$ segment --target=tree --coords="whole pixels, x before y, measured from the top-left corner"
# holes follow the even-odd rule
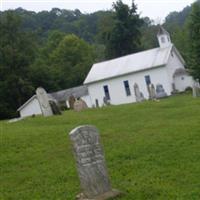
[[[189,18],[188,25],[189,30],[190,50],[190,58],[189,62],[192,74],[194,77],[200,79],[200,1],[197,1],[197,2],[193,4],[192,11]]]
[[[51,63],[51,67],[54,72],[55,77],[55,80],[61,89],[69,88],[70,87],[76,86],[82,83],[94,61],[94,51],[92,47],[87,43],[83,40],[72,34],[64,37],[61,41],[58,46],[52,53],[50,56]]]
[[[17,108],[28,98],[32,95],[34,89],[32,86],[30,81],[28,77],[30,63],[34,60],[34,46],[33,39],[31,35],[21,31],[20,28],[21,22],[19,17],[9,10],[1,19],[0,24],[0,74],[0,118],[6,118],[15,116]]]
[[[106,41],[106,46],[107,56],[108,58],[112,58],[117,57],[136,52],[140,49],[140,38],[141,34],[140,32],[140,28],[142,24],[142,21],[137,13],[137,8],[133,1],[132,6],[131,8],[120,0],[117,1],[117,2],[113,4],[114,12],[114,24],[111,30],[107,34]]]
[[[52,67],[52,64],[51,55],[55,50],[58,46],[59,44],[66,35],[62,32],[55,30],[56,31],[51,31],[48,36],[48,38],[45,44],[39,49],[37,53],[37,57],[32,65],[31,64],[30,71],[30,78],[34,87],[36,88],[40,86],[44,87],[47,91],[54,91],[60,88],[56,81],[55,80],[55,71]]]

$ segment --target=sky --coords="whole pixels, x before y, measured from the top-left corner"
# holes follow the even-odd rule
[[[112,3],[117,0],[0,0],[0,9],[2,10],[13,9],[20,7],[24,8],[25,9],[35,11],[37,12],[43,10],[50,10],[54,7],[57,7],[63,9],[68,9],[72,10],[77,9],[84,13],[90,13],[94,12],[98,10],[108,10],[112,8]],[[185,6],[189,5],[195,1],[196,0],[135,0],[135,4],[136,3],[138,8],[138,12],[143,16],[147,16],[156,21],[159,23],[159,21],[163,21],[164,19],[170,12],[175,11],[181,11]],[[132,0],[123,0],[123,2],[129,5],[131,5]]]

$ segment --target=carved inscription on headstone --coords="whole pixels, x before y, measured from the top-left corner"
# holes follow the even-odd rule
[[[109,194],[108,197],[113,197],[120,192],[116,193],[116,191],[112,191],[109,180],[106,167],[102,148],[99,139],[99,135],[97,129],[93,126],[81,126],[76,128],[70,132],[70,137],[73,143],[74,151],[80,180],[83,191],[83,198],[80,197],[79,199],[98,199],[101,195]],[[107,199],[106,197],[102,199]]]
[[[37,88],[36,92],[37,98],[39,102],[42,112],[44,116],[49,116],[53,115],[53,114],[49,101],[46,91],[45,92],[44,88],[38,87],[40,88]]]

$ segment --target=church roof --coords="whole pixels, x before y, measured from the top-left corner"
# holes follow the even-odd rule
[[[88,91],[87,86],[79,86],[77,87],[76,87],[68,89],[62,90],[52,93],[50,93],[48,94],[49,98],[55,99],[56,100],[60,102],[61,101],[65,101],[69,99],[69,97],[73,95],[76,99],[77,98],[88,95]]]
[[[75,98],[79,98],[83,96],[87,96],[88,95],[88,91],[87,86],[83,86],[85,85],[81,86],[80,86],[59,91],[51,93],[47,93],[47,95],[50,101],[51,100],[55,100],[59,102],[65,101],[69,99],[69,97],[73,95]],[[34,95],[29,99],[21,106],[16,110],[18,111],[22,110],[22,109],[36,98],[37,100],[37,95]]]
[[[169,33],[161,26],[160,25],[157,35],[161,35],[165,34],[169,35]]]
[[[137,53],[132,54],[118,58],[94,64],[91,69],[84,82],[84,84],[86,84],[115,77],[136,72],[150,69],[156,67],[163,66],[167,64],[170,53],[173,47],[173,45],[168,46],[170,47],[162,48],[157,48],[144,51]]]

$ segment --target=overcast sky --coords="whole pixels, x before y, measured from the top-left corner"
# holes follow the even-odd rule
[[[21,7],[28,10],[37,11],[37,12],[43,10],[51,10],[51,8],[56,7],[63,9],[69,9],[73,10],[77,8],[82,12],[85,13],[90,13],[99,10],[106,10],[111,9],[112,5],[112,1],[113,2],[117,0],[0,0],[0,6],[1,10],[14,9],[20,7]],[[159,19],[164,19],[170,12],[175,11],[179,11],[181,10],[188,5],[189,5],[195,1],[196,0],[135,0],[136,3],[138,7],[138,12],[143,16],[147,16],[154,20],[159,21]],[[131,5],[132,0],[123,0],[124,3]]]

